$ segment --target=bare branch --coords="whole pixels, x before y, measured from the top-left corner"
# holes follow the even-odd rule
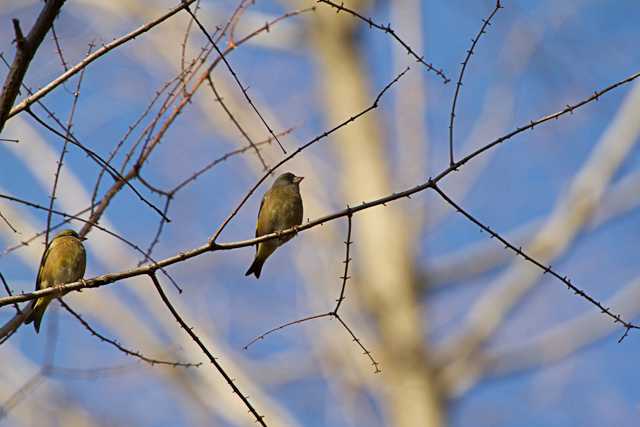
[[[585,99],[572,105],[567,105],[564,109],[532,121],[528,124],[520,127],[509,133],[500,137],[476,150],[459,161],[455,162],[452,166],[444,171],[434,179],[438,180],[443,176],[448,174],[452,171],[463,165],[472,159],[497,145],[502,143],[523,132],[534,128],[534,127],[568,114],[572,114],[576,110],[594,101],[596,101],[603,95],[623,85],[627,84],[640,77],[640,72],[637,72],[624,79],[616,82],[599,91],[595,91],[592,95]]]
[[[229,109],[226,104],[222,98],[219,94],[210,75],[207,78],[210,87],[215,97],[215,99],[221,106],[229,118],[245,139],[250,145],[254,150],[260,161],[265,171],[268,170],[268,166],[265,161],[260,152],[253,141]]]
[[[343,279],[339,296],[336,300],[336,305],[332,311],[320,314],[309,316],[286,323],[267,331],[260,335],[255,337],[247,344],[242,348],[245,350],[258,341],[275,332],[286,328],[290,326],[304,323],[309,321],[327,317],[336,318],[345,330],[349,333],[353,340],[362,350],[364,355],[368,357],[374,369],[374,373],[381,373],[380,365],[375,359],[369,350],[363,345],[361,341],[343,319],[338,312],[341,305],[345,298],[345,290],[347,281],[350,277],[348,272],[351,259],[350,254],[350,246],[354,243],[351,239],[352,229],[352,215],[347,215],[348,223],[347,235],[345,243],[346,251],[345,258],[343,262],[345,266],[343,274],[340,278]]]
[[[193,328],[188,326],[173,306],[162,288],[155,274],[152,271],[149,275],[155,287],[163,302],[178,323],[198,346],[207,357],[211,363],[225,380],[232,390],[238,396],[253,415],[258,423],[264,427],[268,426],[264,420],[264,416],[260,415],[247,398],[236,385],[232,379],[226,372],[221,365],[203,343],[193,330]]]
[[[264,175],[245,196],[229,217],[228,216],[207,244],[195,248],[151,264],[121,272],[102,275],[91,279],[36,291],[19,295],[0,298],[0,306],[37,299],[42,296],[104,286],[126,278],[142,275],[147,275],[167,266],[195,257],[205,253],[251,246],[264,241],[288,235],[292,235],[336,219],[350,215],[377,206],[384,205],[399,199],[406,198],[430,188],[436,189],[437,183],[442,179],[462,165],[493,146],[497,145],[496,141],[502,142],[523,131],[519,129],[489,144],[491,147],[477,150],[454,165],[446,169],[433,179],[400,192],[390,194],[319,218],[302,225],[278,232],[251,239],[227,243],[216,243],[216,239],[225,227],[268,175]],[[379,100],[384,94],[404,73],[398,76],[381,91],[371,106],[300,147],[273,167],[271,171],[276,169],[306,148],[377,107]],[[571,284],[570,280],[555,273],[556,277],[581,296],[599,307],[600,303]],[[601,95],[640,76],[640,72],[608,87],[597,94]],[[547,122],[552,117],[558,117],[570,111],[566,109],[533,122],[534,124]],[[634,330],[637,326],[607,313],[627,328]],[[597,98],[593,96],[569,108],[573,109],[583,106]],[[16,200],[9,196],[0,195],[0,197],[11,200]],[[548,267],[539,265],[543,271],[547,271]],[[514,247],[516,251],[520,249]]]
[[[449,148],[450,166],[454,164],[454,151],[453,147],[454,143],[454,126],[456,106],[466,68],[472,55],[474,54],[474,50],[481,36],[486,33],[487,27],[491,25],[491,21],[493,18],[502,7],[499,0],[496,3],[495,7],[489,16],[485,19],[482,20],[483,24],[476,36],[472,39],[472,43],[462,64],[459,76],[457,81],[450,114],[449,133]]]
[[[284,153],[287,153],[284,147],[281,143],[272,129],[266,121],[249,96],[247,90],[243,85],[224,54],[217,45],[206,29],[188,6],[188,4],[184,4],[186,9],[203,33],[212,45],[242,91],[247,101],[251,106],[271,135],[276,141]]]
[[[165,217],[160,209],[148,200],[129,182],[131,177],[127,176],[123,176],[110,165],[100,156],[94,151],[88,148],[79,142],[68,129],[68,137],[64,134],[56,130],[39,117],[29,108],[27,112],[34,120],[51,132],[63,139],[64,141],[68,141],[85,152],[98,164],[107,168],[115,181],[121,186],[128,186],[138,198],[167,221],[170,222],[170,219]]]
[[[67,152],[67,147],[75,113],[82,83],[85,69],[83,69],[79,77],[73,96],[73,100],[66,127],[67,129],[63,145],[57,164],[56,171],[54,175],[54,180],[51,192],[49,208],[47,215],[45,241],[45,247],[48,247],[52,215],[52,211],[56,197],[56,193],[64,158]],[[52,25],[52,31],[56,41],[56,45],[63,65],[66,70],[67,66],[63,56],[61,48],[58,43]],[[92,47],[89,47],[89,54],[90,52]]]
[[[181,4],[168,12],[131,32],[103,46],[92,54],[86,57],[67,71],[51,82],[13,107],[8,115],[9,118],[28,108],[32,104],[46,95],[54,89],[97,59],[114,49],[134,39],[138,36],[146,32],[165,21],[179,12],[196,0],[182,0]]]
[[[477,219],[448,197],[437,185],[433,185],[433,189],[449,204],[470,221],[489,234],[491,238],[495,238],[499,241],[507,248],[523,258],[530,263],[541,269],[543,273],[551,275],[566,285],[568,289],[598,308],[601,312],[612,319],[614,323],[618,323],[622,325],[626,331],[633,329],[640,329],[640,326],[624,320],[621,315],[613,312],[583,290],[574,285],[570,279],[566,276],[562,276],[550,266],[546,266],[530,256],[519,247],[515,246],[501,236],[486,225]]]
[[[19,234],[20,234],[19,232],[4,215],[0,210],[0,219],[4,220],[3,221],[14,233]]]
[[[378,29],[390,35],[407,50],[407,54],[411,55],[429,71],[435,72],[442,79],[445,84],[451,80],[445,75],[444,70],[435,68],[432,64],[424,61],[424,56],[419,56],[413,51],[411,47],[400,38],[390,25],[385,26],[374,22],[371,18],[367,18],[355,11],[345,7],[343,3],[339,4],[339,5],[329,0],[317,0],[317,2],[326,4],[336,9],[338,13],[343,11],[365,22],[369,27]]]
[[[65,1],[66,0],[49,0],[44,5],[37,19],[26,38],[23,36],[18,20],[14,18],[13,23],[16,36],[17,51],[13,62],[3,85],[2,92],[0,92],[0,132],[4,128],[4,124],[10,116],[10,112],[20,89],[21,85],[30,63],[46,34],[53,24],[53,22]]]
[[[281,166],[309,147],[345,126],[370,112],[378,107],[378,104],[383,95],[409,71],[408,67],[399,74],[380,91],[372,104],[368,107],[325,132],[319,136],[306,143],[284,158],[275,165],[269,169],[247,193],[237,206],[216,231],[210,241],[211,244],[215,244],[216,240],[254,192],[263,181]],[[339,216],[345,216],[346,214]]]
[[[106,337],[98,332],[85,320],[63,300],[59,298],[59,301],[63,308],[69,312],[73,316],[94,336],[100,340],[113,346],[125,354],[139,359],[153,366],[156,365],[165,365],[175,367],[183,367],[187,368],[192,367],[199,367],[203,363],[191,363],[167,361],[157,359],[144,356],[141,352],[127,349],[115,340]]]
[[[6,291],[9,296],[13,295],[13,294],[8,284],[5,279],[3,274],[0,271],[0,280],[1,280]],[[22,312],[17,304],[14,304],[14,308],[16,309],[17,314],[20,314]]]

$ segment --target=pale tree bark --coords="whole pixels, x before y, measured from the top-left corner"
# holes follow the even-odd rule
[[[368,311],[376,320],[380,342],[384,398],[382,402],[389,424],[398,427],[424,425],[437,427],[444,424],[444,414],[427,357],[428,346],[424,339],[423,318],[415,293],[413,248],[417,237],[407,228],[407,215],[399,204],[358,215],[353,240],[357,242],[358,280],[354,286]],[[327,123],[337,123],[370,103],[373,98],[366,65],[355,39],[357,22],[350,18],[337,19],[333,11],[319,9],[312,23],[310,39],[318,62],[319,93],[322,93]],[[374,112],[337,133],[332,144],[339,166],[341,188],[346,200],[363,200],[393,191],[387,154],[388,150],[378,116]],[[365,12],[369,2],[359,2],[353,7]]]

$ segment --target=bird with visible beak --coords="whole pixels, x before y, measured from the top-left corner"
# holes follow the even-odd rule
[[[264,195],[259,210],[255,236],[258,237],[294,227],[302,223],[303,215],[303,205],[299,185],[303,178],[288,172],[279,176],[274,182],[272,186]],[[262,242],[257,245],[255,257],[253,262],[245,274],[247,276],[253,274],[259,279],[265,260],[278,248],[292,238],[293,234],[288,235]]]

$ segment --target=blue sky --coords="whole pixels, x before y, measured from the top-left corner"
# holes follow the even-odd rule
[[[637,47],[640,6],[634,1],[603,2],[586,0],[573,2],[506,1],[471,59],[458,105],[456,152],[466,153],[479,124],[486,124],[490,140],[537,118],[556,111],[640,70]],[[206,255],[170,269],[186,292],[170,292],[204,333],[212,333],[263,386],[265,395],[281,404],[304,426],[354,426],[314,348],[314,331],[329,330],[346,351],[358,353],[340,329],[311,323],[272,336],[246,353],[240,349],[248,340],[272,326],[315,311],[328,296],[312,286],[300,286],[306,277],[290,260],[315,254],[316,269],[338,274],[343,253],[342,238],[311,249],[303,245],[319,241],[320,228],[276,252],[259,283],[243,277],[254,250],[231,251],[222,257]],[[640,349],[637,332],[618,345],[621,329],[556,363],[484,380],[447,404],[446,412],[450,426],[635,426],[640,408],[640,395],[633,355]],[[547,218],[566,193],[620,110],[633,85],[625,85],[569,116],[524,133],[493,150],[458,202],[497,231],[508,235],[526,223]],[[210,410],[191,414],[180,391],[127,357],[92,337],[65,313],[60,313],[56,363],[72,367],[135,366],[124,374],[92,381],[56,379],[63,396],[108,423],[165,426],[228,423]],[[88,67],[73,128],[77,138],[105,157],[163,82],[175,75],[173,58],[150,36],[143,36]],[[323,109],[317,58],[302,38],[280,38],[277,29],[229,56],[233,66],[259,106],[265,106],[283,128],[296,127],[288,144],[308,140],[330,127]],[[631,208],[596,227],[586,227],[552,265],[598,299],[605,300],[638,277],[637,243],[640,217],[632,199]],[[171,219],[153,256],[162,258],[203,243],[259,175],[252,158],[240,157],[223,162],[177,195],[169,212]],[[204,87],[193,105],[180,116],[143,172],[144,178],[164,188],[177,184],[198,168],[238,146],[240,136],[219,127],[205,112],[213,97]],[[387,35],[361,26],[357,38],[373,95],[394,77],[394,66],[409,65],[424,78],[424,139],[430,150],[424,178],[436,174],[448,165],[447,135],[453,84],[444,85],[407,56],[405,63],[393,64],[392,50],[397,47]],[[23,114],[8,123],[1,137],[21,139],[16,146],[0,143],[0,190],[46,205],[54,166],[38,143],[57,156],[62,141],[38,127],[24,130],[35,123]],[[467,48],[493,5],[492,1],[423,1],[420,28],[405,33],[419,33],[427,58],[455,79]],[[508,317],[486,347],[491,350],[524,343],[594,308],[546,276]],[[105,5],[68,2],[56,24],[69,64],[85,56],[88,41],[108,42],[174,5],[166,0],[121,16]],[[479,275],[421,294],[429,341],[439,343],[462,326],[470,309],[507,270],[514,257]],[[140,323],[169,348],[193,345],[175,337],[182,331],[157,322],[152,307],[141,302],[156,295],[144,293],[145,282],[127,282],[71,297],[109,336],[118,336],[118,328],[100,316],[91,316],[91,304],[103,311],[101,296],[115,298],[139,316]],[[421,234],[414,258],[427,278],[452,255],[489,239],[460,215],[449,215]],[[328,193],[328,211],[309,206],[304,216],[314,218],[360,200],[348,200],[339,192],[333,152],[322,143],[291,164],[291,169],[317,178],[302,187],[316,198]],[[125,189],[116,198],[104,222],[143,248],[151,241],[159,217]],[[405,189],[407,165],[401,163],[403,141],[398,141],[394,112],[401,96],[412,91],[410,83],[401,81],[382,101],[378,117],[387,142],[393,190]],[[96,166],[80,151],[72,147],[65,159],[60,210],[82,207],[97,177]],[[90,237],[88,276],[135,266],[137,256],[95,231]],[[31,291],[41,247],[35,245],[0,257],[0,269],[15,291]],[[10,19],[18,16],[26,30],[39,6],[10,0],[0,10],[0,49],[8,59],[13,53]],[[47,37],[26,77],[27,84],[38,88],[62,72],[51,38]],[[34,365],[24,370],[25,375],[43,360],[45,335],[24,327],[9,343]],[[254,196],[223,235],[223,241],[251,238],[260,198]],[[66,120],[76,79],[48,95],[44,102]],[[612,187],[637,173],[639,149],[632,148],[612,177]],[[259,23],[288,9],[278,2],[258,2],[246,15]],[[14,220],[41,229],[47,214],[15,206]],[[403,24],[391,21],[388,2],[378,2],[366,15],[392,26],[403,37]],[[370,394],[357,403],[366,420],[386,425]],[[269,372],[287,372],[287,359],[307,373],[289,381],[268,383]],[[415,203],[441,213],[451,211],[429,192],[401,204]],[[172,53],[181,40],[165,26],[155,29]],[[465,167],[442,185],[446,191],[476,173]],[[303,38],[305,19],[291,19],[285,29]],[[0,251],[23,238],[2,229]],[[266,129],[254,125],[250,131],[257,140],[267,137]],[[344,224],[337,223],[326,228],[340,237]],[[281,155],[273,145],[266,150],[271,161]],[[0,309],[0,321],[14,313],[7,307]],[[271,35],[281,46],[274,48],[264,45]],[[159,196],[143,191],[152,202],[162,204]],[[228,12],[234,2],[224,1],[219,8]],[[20,372],[5,377],[20,384]],[[205,12],[214,10],[211,2],[204,2]],[[228,78],[222,67],[213,75]],[[129,408],[124,414],[114,413],[116,407]],[[203,40],[194,32],[195,46]]]

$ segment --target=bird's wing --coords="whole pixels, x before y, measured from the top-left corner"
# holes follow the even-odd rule
[[[265,204],[265,200],[266,200],[268,196],[268,191],[262,198],[260,206],[256,223],[256,228],[255,237],[259,237],[264,234],[263,226],[261,226],[261,217],[263,214],[263,208]]]
[[[40,263],[37,277],[36,282],[36,286],[35,290],[39,290],[44,269],[44,267],[48,257],[51,250],[51,242],[50,242],[41,259]]]

